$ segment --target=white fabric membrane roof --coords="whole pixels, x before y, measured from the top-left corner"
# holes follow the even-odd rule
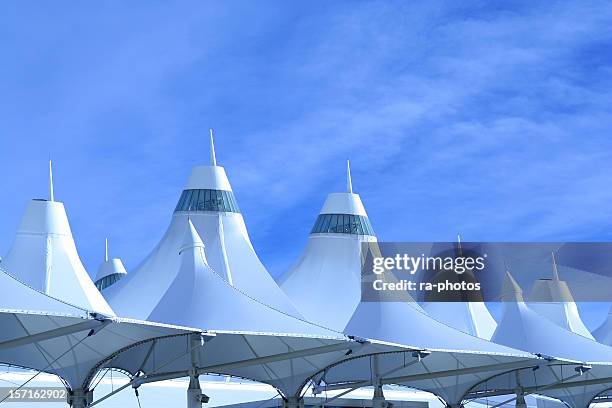
[[[207,214],[181,214],[183,223],[176,223],[172,235],[172,245],[158,246],[158,263],[162,253],[174,257],[174,273],[159,286],[155,303],[148,305],[151,315],[165,322],[200,328],[190,328],[123,319],[101,313],[93,308],[73,306],[53,298],[0,270],[0,362],[57,374],[73,389],[87,389],[98,371],[107,368],[120,369],[134,377],[129,385],[136,386],[149,381],[185,376],[191,372],[224,374],[247,378],[273,385],[286,397],[298,396],[311,381],[318,390],[385,384],[400,384],[434,393],[453,406],[468,398],[480,398],[484,395],[511,394],[520,386],[528,392],[536,392],[560,398],[572,406],[581,406],[607,387],[611,374],[609,348],[563,329],[532,311],[522,302],[509,303],[493,339],[506,345],[496,344],[456,330],[427,316],[415,302],[360,302],[343,333],[307,322],[280,307],[275,308],[256,300],[253,294],[228,281],[228,274],[236,270],[211,268],[207,242],[200,235],[196,216]],[[40,283],[41,268],[34,269],[28,264],[13,264],[18,273]],[[135,293],[148,293],[145,278]],[[90,280],[75,289],[90,292]],[[582,394],[566,383],[581,384]],[[162,275],[146,275],[153,282]],[[33,245],[29,250],[36,254],[41,249]],[[545,342],[550,336],[564,341]],[[532,352],[554,357],[535,357]],[[242,244],[251,245],[242,235]],[[228,238],[217,229],[218,237]],[[241,234],[241,225],[234,230]],[[91,293],[81,293],[86,299]]]
[[[571,406],[584,407],[596,396],[610,387],[612,374],[612,348],[570,331],[562,327],[531,309],[524,301],[521,289],[511,275],[507,273],[504,288],[504,300],[502,317],[494,334],[492,341],[562,361],[582,362],[587,367],[582,374],[574,368],[553,364],[535,371],[523,370],[517,373],[510,373],[491,379],[472,390],[473,394],[488,395],[482,390],[485,388],[498,390],[488,393],[489,397],[521,386],[530,392],[535,392],[560,399]]]
[[[105,290],[105,296],[119,315],[142,319],[148,319],[177,276],[181,263],[179,253],[189,221],[192,223],[204,243],[204,250],[207,261],[214,271],[231,285],[250,296],[288,314],[301,317],[287,296],[278,286],[259,259],[250,240],[242,214],[235,207],[233,192],[224,168],[216,165],[216,158],[213,152],[211,165],[194,167],[166,232],[159,243],[142,263],[119,282]],[[182,309],[168,312],[180,314]],[[226,199],[232,203],[224,203]]]
[[[328,231],[321,233],[314,230],[309,236],[306,247],[298,260],[279,280],[279,284],[303,316],[307,319],[341,331],[349,321],[361,298],[361,267],[362,261],[361,252],[363,243],[376,242],[376,237],[372,235]],[[315,223],[315,228],[321,216],[329,214],[356,216],[367,218],[367,214],[359,195],[353,192],[350,168],[347,162],[347,191],[328,195],[319,213],[319,218]],[[338,289],[342,287],[342,296],[338,296]]]
[[[8,253],[2,260],[3,268],[34,288],[55,297],[63,299],[70,299],[73,303],[89,310],[94,310],[109,316],[114,314],[107,302],[97,290],[79,258],[63,203],[46,200],[30,200],[27,205],[13,243]]]

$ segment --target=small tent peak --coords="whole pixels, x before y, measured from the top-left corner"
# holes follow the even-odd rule
[[[193,248],[204,248],[204,244],[200,236],[194,226],[190,218],[188,218],[185,233],[183,240],[183,243],[179,251],[179,254],[183,253],[185,250]]]
[[[502,300],[511,301],[513,300],[523,302],[523,293],[521,288],[508,269],[507,268],[505,275],[502,292]]]

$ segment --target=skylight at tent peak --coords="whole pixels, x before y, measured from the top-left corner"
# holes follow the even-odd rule
[[[362,244],[377,241],[364,206],[359,195],[353,192],[353,186],[349,163],[347,160],[346,175],[346,192],[329,193],[322,207],[311,231],[305,248],[297,262],[280,278],[279,284],[305,318],[309,320],[337,330],[343,330],[361,299],[361,256]],[[342,296],[337,296],[338,288],[342,288]]]
[[[289,299],[278,286],[257,256],[248,234],[247,229],[225,170],[222,166],[218,165],[211,132],[210,145],[210,165],[200,165],[193,168],[172,215],[168,228],[158,244],[142,262],[122,280],[105,290],[104,295],[116,311],[122,315],[143,319],[147,319],[177,276],[181,263],[179,251],[183,242],[184,233],[190,219],[203,242],[207,261],[211,268],[231,285],[250,296],[276,309],[292,315],[299,316],[298,312]]]
[[[95,284],[99,291],[102,291],[111,286],[123,278],[128,274],[120,258],[109,258],[108,243],[108,239],[105,239],[105,257],[97,272],[95,280]]]
[[[55,201],[53,182],[52,164],[49,160],[49,199],[34,199],[28,202],[11,247],[1,264],[5,270],[33,288],[61,300],[67,300],[80,307],[107,315],[114,315],[113,311],[95,286],[80,260],[63,202]]]

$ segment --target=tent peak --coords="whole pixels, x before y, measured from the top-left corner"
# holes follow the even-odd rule
[[[179,251],[179,254],[182,254],[185,250],[193,248],[204,248],[204,244],[201,238],[191,220],[191,218],[188,218],[185,232],[182,245]]]
[[[522,289],[521,288],[508,269],[506,269],[505,277],[503,285],[502,294],[502,300],[509,301],[517,301],[521,302],[524,301]]]

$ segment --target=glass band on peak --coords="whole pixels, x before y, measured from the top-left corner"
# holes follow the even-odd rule
[[[194,212],[201,211],[224,212],[229,212],[240,213],[240,211],[232,191],[205,189],[188,189],[183,191],[183,192],[175,209],[175,212],[180,211],[187,211]]]
[[[366,216],[347,214],[320,214],[317,219],[313,228],[310,234],[335,233],[342,234],[375,236],[374,232],[368,218]]]
[[[100,291],[112,285],[123,278],[126,274],[118,273],[113,273],[115,274],[108,275],[102,278],[95,282],[95,285],[98,289]]]

